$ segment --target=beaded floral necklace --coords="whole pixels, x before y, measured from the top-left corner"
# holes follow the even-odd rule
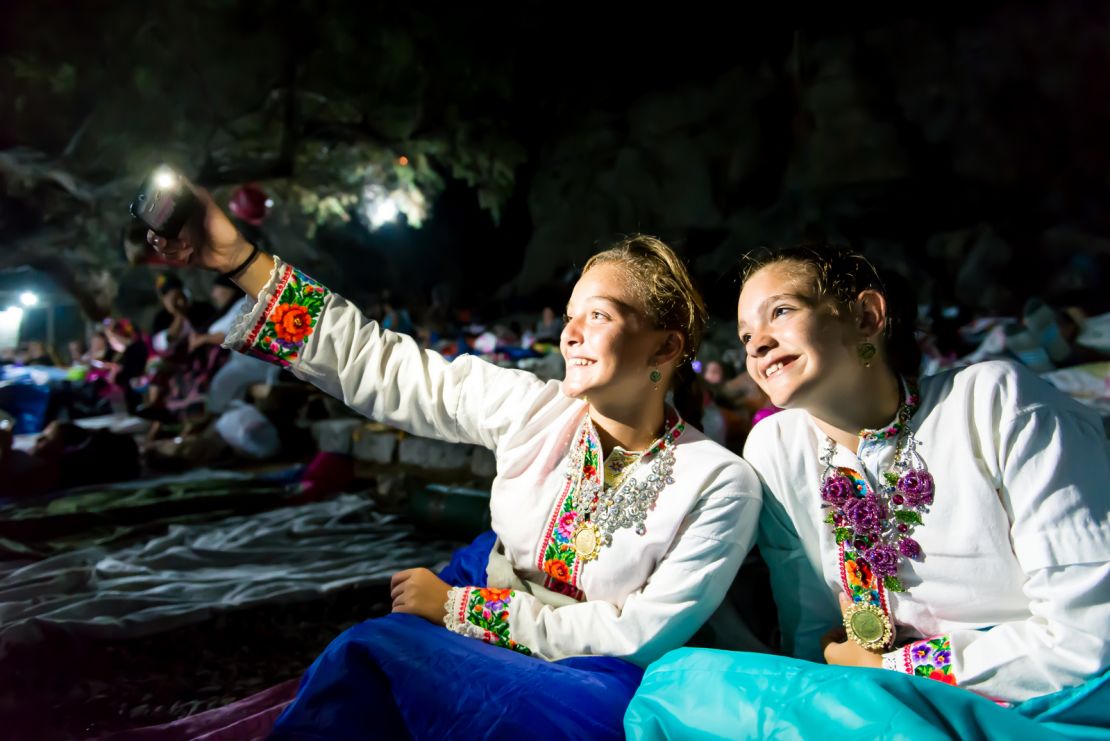
[[[934,481],[917,449],[917,442],[908,424],[919,403],[917,388],[906,383],[906,395],[893,424],[883,429],[861,431],[860,437],[866,441],[879,441],[897,437],[893,465],[882,475],[878,492],[874,492],[863,477],[850,469],[836,467],[831,463],[837,445],[830,437],[820,460],[823,466],[820,494],[823,508],[829,509],[824,521],[831,525],[841,554],[842,578],[854,605],[845,612],[845,623],[849,636],[868,649],[887,645],[893,639],[893,626],[887,613],[885,591],[902,592],[907,590],[896,573],[903,558],[921,559],[922,548],[912,536],[915,527],[923,524],[922,515],[934,501]]]

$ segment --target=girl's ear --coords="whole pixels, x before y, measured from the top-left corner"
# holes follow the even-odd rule
[[[667,330],[664,339],[655,353],[652,358],[652,365],[655,367],[667,366],[673,363],[677,365],[681,359],[685,348],[685,341],[683,336],[678,330]]]
[[[860,292],[855,303],[854,312],[854,318],[857,328],[864,337],[870,339],[877,337],[885,330],[887,321],[887,309],[886,298],[880,291],[873,289],[867,289]]]

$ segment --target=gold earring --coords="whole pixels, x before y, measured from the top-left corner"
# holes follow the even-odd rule
[[[654,389],[658,389],[658,383],[662,378],[662,374],[657,368],[652,370],[649,377],[654,386],[653,387]]]
[[[876,348],[871,342],[865,342],[858,346],[857,352],[863,367],[868,368],[871,366],[871,359],[876,355]]]

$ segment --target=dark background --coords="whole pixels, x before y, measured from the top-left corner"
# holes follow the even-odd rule
[[[485,304],[490,315],[563,302],[572,268],[622,233],[658,234],[684,251],[717,316],[727,322],[735,299],[738,260],[748,249],[821,235],[849,242],[910,278],[922,304],[959,306],[962,315],[1018,313],[1029,296],[1105,311],[1110,222],[1108,203],[1110,6],[1102,2],[977,3],[958,10],[844,9],[804,4],[618,6],[525,2],[469,8],[386,3],[208,1],[185,4],[110,2],[3,3],[0,50],[0,268],[32,265],[69,293],[93,317],[149,303],[150,270],[127,261],[120,237],[128,222],[126,206],[144,173],[167,160],[225,199],[242,182],[259,182],[277,203],[264,227],[280,254],[358,299],[390,289],[418,308],[437,284],[458,304]],[[421,229],[395,223],[371,232],[357,216],[357,194],[365,182],[410,183],[426,195],[432,209]]]

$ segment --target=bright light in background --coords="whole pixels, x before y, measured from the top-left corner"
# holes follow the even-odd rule
[[[20,302],[27,307],[32,307],[37,305],[39,301],[38,297],[34,292],[27,291],[20,294]],[[12,308],[18,308],[17,306]]]
[[[12,306],[3,311],[0,311],[0,348],[15,348],[18,344],[21,322],[24,312],[19,306]]]
[[[371,230],[375,230],[389,223],[395,222],[403,212],[410,226],[418,229],[427,215],[427,205],[423,195],[414,185],[407,185],[391,190],[377,183],[364,185],[358,211],[362,220]]]
[[[174,172],[168,168],[160,168],[155,175],[155,183],[158,188],[165,189],[172,187],[176,183],[176,178]]]
[[[370,216],[372,226],[377,227],[396,220],[399,214],[398,206],[392,200],[388,199],[378,203],[374,208],[373,212]]]
[[[17,306],[10,306],[0,314],[0,324],[10,327],[19,325],[24,315],[23,309]]]

